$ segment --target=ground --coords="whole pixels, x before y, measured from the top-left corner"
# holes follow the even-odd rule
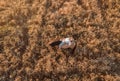
[[[120,0],[1,0],[0,3],[0,81],[120,81]],[[49,42],[59,38],[63,38],[66,37],[73,37],[77,43],[77,46],[75,50],[74,54],[71,54],[70,50],[62,50],[55,48],[51,48],[48,44]]]

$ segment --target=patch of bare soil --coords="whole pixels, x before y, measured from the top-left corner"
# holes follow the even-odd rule
[[[120,81],[120,0],[0,0],[0,81]],[[62,50],[55,48],[51,48],[48,44],[49,42],[58,38],[63,38],[66,37],[73,37],[77,42],[77,46],[75,50],[74,54],[71,54],[70,50],[64,49],[66,50]]]

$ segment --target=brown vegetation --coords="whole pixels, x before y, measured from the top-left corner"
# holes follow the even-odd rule
[[[58,81],[120,81],[120,0],[0,0],[0,81]],[[77,42],[77,47],[74,54],[70,54],[69,50],[64,50],[50,49],[47,44],[52,40],[59,38],[64,38],[69,36],[73,37]]]

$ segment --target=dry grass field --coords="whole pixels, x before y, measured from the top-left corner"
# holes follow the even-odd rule
[[[0,0],[0,81],[120,81],[120,0]],[[48,46],[48,42],[49,42],[58,38],[63,38],[65,37],[73,37],[77,43],[77,47],[76,48],[74,54],[71,54],[70,50],[66,49],[62,49],[62,50]]]

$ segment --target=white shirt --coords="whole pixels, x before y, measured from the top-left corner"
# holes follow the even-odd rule
[[[60,44],[59,43],[59,48],[60,48],[64,45],[69,45],[70,47],[71,43],[70,38],[65,38],[65,40],[64,38]]]

